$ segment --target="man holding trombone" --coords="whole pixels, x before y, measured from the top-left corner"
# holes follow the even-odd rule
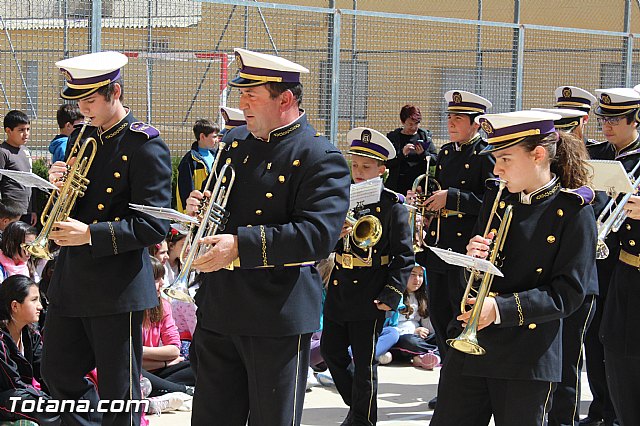
[[[236,57],[241,67],[238,76],[228,84],[240,90],[239,108],[243,111],[247,124],[231,130],[222,138],[216,187],[231,191],[223,213],[218,210],[216,220],[225,217],[224,230],[210,233],[201,241],[212,246],[193,263],[193,267],[205,273],[203,284],[195,297],[198,308],[198,321],[192,345],[199,365],[193,406],[192,425],[209,425],[214,422],[228,426],[244,426],[250,416],[250,424],[275,426],[300,425],[309,360],[310,335],[319,328],[322,282],[313,263],[328,256],[337,242],[349,205],[349,170],[341,152],[311,127],[303,110],[299,108],[302,97],[301,73],[308,73],[307,69],[283,58],[236,48]],[[219,196],[215,190],[204,201],[201,193],[194,191],[187,201],[188,211],[206,210]],[[200,226],[210,219],[205,216]]]

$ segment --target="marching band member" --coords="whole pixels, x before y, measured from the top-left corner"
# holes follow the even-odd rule
[[[302,96],[301,73],[308,73],[307,69],[283,58],[236,48],[236,58],[241,66],[239,75],[228,84],[240,90],[240,107],[248,124],[233,129],[224,135],[219,165],[227,164],[235,170],[235,180],[226,207],[229,216],[223,232],[203,239],[211,248],[193,263],[193,267],[205,273],[203,283],[196,295],[198,320],[192,346],[197,358],[197,381],[193,404],[192,425],[209,425],[215,422],[227,426],[245,426],[249,417],[251,424],[282,426],[300,424],[309,362],[310,335],[319,328],[322,282],[313,262],[327,257],[336,244],[349,204],[349,172],[347,164],[339,150],[312,128],[304,111],[299,108]],[[203,195],[195,190],[187,201],[190,213],[196,210]]]
[[[447,119],[450,142],[444,145],[439,152],[435,165],[435,178],[441,186],[441,190],[434,192],[432,196],[426,200],[427,209],[435,211],[440,217],[434,217],[431,221],[426,239],[426,245],[462,252],[470,237],[480,209],[486,180],[493,177],[494,159],[490,156],[477,155],[486,147],[486,142],[478,131],[480,126],[473,121],[493,105],[490,101],[473,93],[459,90],[452,90],[445,93]],[[449,348],[445,340],[456,332],[447,333],[447,326],[456,315],[463,290],[459,284],[457,269],[445,263],[428,249],[416,254],[417,262],[426,267],[427,277],[428,307],[440,354],[444,358]],[[429,403],[429,408],[434,408],[437,398],[433,398]]]
[[[637,341],[637,332],[634,327],[635,321],[635,313],[639,300],[637,285],[640,281],[640,225],[638,215],[638,197],[633,195],[625,207],[628,216],[620,228],[615,239],[619,242],[619,254],[612,249],[608,257],[618,258],[612,273],[602,319],[600,333],[605,352],[605,367],[610,394],[620,425],[625,426],[640,424],[640,406],[636,403],[640,397],[637,384],[640,379],[640,346]],[[638,130],[640,107],[640,94],[636,90],[625,88],[608,89],[595,90],[599,97],[599,104],[595,111],[604,134],[609,143],[608,148],[610,158],[621,162],[629,173],[640,161],[640,138]],[[640,172],[636,171],[634,178],[639,180]],[[615,247],[607,240],[610,250]]]
[[[507,183],[497,207],[497,215],[490,218],[489,213],[498,194],[495,188],[486,193],[476,229],[483,229],[489,220],[496,230],[507,205],[513,206],[513,215],[499,259],[504,278],[495,277],[491,293],[482,306],[478,327],[478,342],[486,351],[486,355],[470,355],[454,350],[449,351],[442,372],[438,391],[439,399],[431,425],[487,425],[493,415],[496,425],[544,425],[544,417],[554,383],[561,380],[561,321],[581,306],[585,297],[585,286],[595,279],[595,256],[596,232],[593,210],[588,207],[594,193],[588,186],[575,191],[562,188],[578,188],[587,183],[588,173],[584,161],[587,157],[583,142],[565,133],[558,134],[552,122],[560,116],[533,111],[520,111],[511,113],[486,115],[475,119],[487,133],[489,144],[482,154],[492,153],[496,160],[494,173]],[[467,255],[487,258],[495,233],[493,229],[487,236],[475,235],[467,246]],[[470,310],[456,318],[464,324],[470,319]]]
[[[370,214],[378,219],[381,225],[381,236],[374,249],[364,250],[350,243],[350,249],[345,249],[345,243],[339,241],[336,247],[335,266],[328,285],[324,311],[321,347],[322,354],[341,397],[350,410],[342,425],[375,425],[377,420],[377,360],[375,356],[375,347],[383,325],[386,311],[395,310],[402,298],[414,261],[411,232],[408,221],[408,213],[399,196],[394,192],[383,188],[379,202],[356,209],[358,215],[355,220]],[[352,178],[356,184],[381,176],[386,170],[384,162],[395,157],[395,149],[387,137],[375,130],[361,127],[350,130],[347,135],[350,146]],[[346,223],[340,236],[348,240],[350,232],[356,232]],[[350,371],[351,357],[348,351],[349,346],[353,356],[354,372]],[[368,250],[371,255],[370,261],[366,263]]]
[[[548,426],[574,425],[579,422],[579,411],[581,382],[580,377],[583,359],[582,352],[586,334],[597,309],[596,298],[599,293],[598,281],[593,281],[586,284],[586,296],[582,306],[563,320],[562,333],[562,379],[554,389],[548,416]],[[559,108],[551,109],[533,108],[534,111],[539,111],[556,114],[562,118],[554,121],[554,125],[559,131],[571,133],[583,140],[581,131],[575,132],[584,125],[583,119],[589,115],[581,110]],[[598,145],[586,143],[587,149]],[[594,204],[595,213],[599,214],[599,208]]]
[[[609,394],[605,372],[604,355],[604,348],[600,340],[599,333],[603,309],[612,272],[617,260],[619,249],[615,236],[611,236],[608,244],[612,253],[605,259],[598,259],[596,263],[598,274],[598,293],[593,318],[589,324],[584,339],[584,349],[586,357],[586,371],[589,385],[593,398],[589,406],[588,415],[579,422],[579,426],[600,426],[603,421],[606,426],[614,426],[616,415]],[[589,114],[593,106],[597,106],[597,98],[584,89],[572,86],[561,86],[554,91],[557,99],[556,108],[562,109],[566,108],[582,111],[582,116],[567,117],[562,119],[560,127],[556,124],[557,128],[569,131],[584,140],[591,159],[611,159],[610,148],[607,140],[599,142],[585,137],[584,130],[589,118]],[[593,206],[597,218],[609,200],[608,196],[603,192],[597,191]],[[578,416],[577,401],[574,396],[581,394],[578,385],[574,395],[572,406],[576,406],[574,415]],[[557,389],[554,395],[554,408],[556,406],[558,391]],[[575,356],[570,362],[574,363],[579,358]]]
[[[170,208],[171,194],[171,167],[169,150],[156,129],[135,119],[132,112],[122,105],[123,91],[121,69],[127,62],[126,56],[116,52],[99,52],[63,60],[56,63],[65,76],[67,83],[61,94],[63,99],[77,100],[81,113],[92,121],[83,134],[97,140],[95,157],[87,176],[90,181],[83,197],[77,199],[72,218],[56,223],[49,237],[62,247],[48,291],[50,303],[46,319],[46,342],[43,355],[42,372],[53,398],[63,400],[90,400],[91,412],[63,412],[64,424],[97,424],[127,425],[140,423],[140,413],[118,412],[98,412],[98,399],[115,400],[141,399],[140,376],[142,356],[142,325],[144,310],[158,305],[147,247],[162,241],[169,227],[169,222],[130,210],[129,203]],[[54,182],[67,170],[65,162],[56,162],[51,167],[49,177]],[[84,377],[96,367],[99,372],[99,397],[94,385]],[[66,158],[75,157],[71,141],[67,146]],[[79,135],[77,130],[69,138],[74,142]]]

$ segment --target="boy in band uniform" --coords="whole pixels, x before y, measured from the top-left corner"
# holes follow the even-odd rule
[[[372,215],[380,221],[382,229],[380,240],[370,249],[371,261],[366,263],[368,251],[357,247],[351,238],[349,250],[342,239],[336,246],[335,267],[329,281],[324,309],[321,350],[342,399],[350,408],[343,425],[376,425],[377,413],[377,360],[374,355],[377,339],[383,326],[386,311],[395,310],[402,298],[414,261],[412,242],[407,210],[398,194],[383,187],[379,202],[355,209],[356,219],[365,215]],[[384,161],[394,158],[395,150],[390,141],[383,135],[375,130],[361,127],[348,131],[347,138],[350,143],[352,178],[356,184],[380,176],[385,172]],[[351,227],[346,222],[341,235],[345,239],[350,239]],[[354,372],[350,371],[351,357],[348,351],[350,345],[353,358]]]
[[[615,424],[615,412],[609,394],[606,378],[604,360],[604,348],[599,337],[600,325],[610,279],[617,260],[619,250],[617,242],[614,236],[606,241],[611,251],[610,257],[596,260],[598,275],[598,293],[594,309],[593,317],[584,336],[585,363],[589,386],[593,397],[588,410],[588,416],[578,422],[582,426],[600,426],[603,421],[606,426],[611,426]],[[598,101],[596,97],[586,90],[573,86],[560,86],[554,91],[557,99],[556,107],[561,111],[567,108],[573,111],[578,110],[583,112],[582,116],[563,117],[561,125],[555,124],[558,129],[569,131],[584,140],[591,159],[605,159],[610,158],[609,149],[610,145],[606,139],[600,142],[594,139],[586,138],[584,129],[589,119],[589,114],[594,106],[597,107]],[[604,192],[597,191],[593,206],[597,218],[610,199]],[[565,380],[558,386],[567,386],[567,389],[574,389],[576,381],[569,377],[566,385]],[[572,403],[565,404],[573,412],[578,400],[574,397]],[[567,361],[574,365],[568,371],[575,371],[576,356]],[[575,347],[578,342],[575,339],[571,346]],[[579,416],[579,410],[575,409],[575,416]],[[569,386],[569,380],[574,384]],[[565,400],[569,401],[571,394]],[[575,392],[579,394],[579,387]],[[552,412],[557,409],[553,407]]]
[[[444,95],[447,106],[446,110],[450,142],[441,147],[435,165],[435,178],[441,186],[426,202],[428,210],[438,211],[438,215],[432,219],[425,239],[426,245],[463,252],[476,222],[486,188],[485,181],[493,176],[494,159],[490,156],[478,155],[487,144],[479,130],[479,126],[473,119],[483,114],[493,105],[490,101],[476,94],[460,90],[450,90]],[[457,334],[456,331],[448,331],[447,327],[450,322],[459,312],[459,304],[464,290],[459,284],[457,268],[445,263],[429,249],[416,254],[417,262],[426,267],[428,284],[427,288],[430,317],[436,336],[437,346],[444,361],[449,346],[445,343],[447,338]],[[429,402],[429,408],[434,408],[437,398]]]
[[[132,112],[122,105],[122,87],[121,69],[127,62],[127,56],[116,52],[99,52],[63,60],[56,63],[65,76],[67,83],[61,94],[64,99],[77,100],[82,114],[91,120],[82,137],[96,139],[95,157],[86,176],[90,181],[83,197],[78,197],[69,218],[56,224],[49,237],[62,247],[48,291],[50,303],[46,319],[46,344],[43,351],[42,374],[53,398],[61,400],[89,400],[91,412],[62,412],[64,424],[85,425],[94,424],[127,425],[140,423],[140,412],[97,412],[99,400],[135,400],[141,398],[140,377],[142,354],[142,337],[141,328],[144,310],[156,306],[158,302],[149,255],[146,247],[161,242],[169,229],[169,223],[130,209],[129,203],[170,208],[171,194],[171,168],[169,150],[156,129],[135,119]],[[60,161],[53,164],[49,173],[50,180],[59,184],[63,173],[77,159],[73,146],[81,130],[76,130],[70,137],[66,152],[67,163]],[[95,368],[98,374],[98,390],[85,376]],[[90,144],[85,153],[85,159],[93,149]]]
[[[600,329],[600,336],[605,350],[605,367],[608,387],[618,420],[622,426],[640,424],[640,407],[637,402],[640,397],[638,393],[638,380],[640,380],[640,346],[637,339],[636,312],[639,301],[638,297],[637,286],[640,281],[640,222],[637,215],[638,205],[638,197],[633,195],[625,209],[628,216],[617,233],[606,241],[610,251],[609,257],[617,259],[611,276]],[[620,161],[629,174],[640,162],[640,136],[638,130],[640,119],[640,86],[635,86],[636,90],[625,88],[617,88],[596,90],[600,102],[594,112],[608,142],[607,151],[610,159]],[[636,169],[633,179],[640,179],[640,170]],[[617,246],[619,251],[612,250]]]

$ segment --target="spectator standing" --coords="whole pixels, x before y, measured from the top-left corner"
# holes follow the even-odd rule
[[[64,161],[68,139],[76,126],[83,122],[84,117],[80,112],[77,104],[71,104],[67,103],[60,106],[57,111],[56,117],[59,128],[59,134],[55,136],[49,145],[49,151],[52,155],[52,163],[59,161]]]
[[[433,166],[437,152],[431,136],[431,132],[420,128],[422,117],[420,109],[414,105],[407,104],[400,110],[400,118],[402,126],[387,134],[387,138],[392,142],[397,153],[396,157],[387,161],[389,172],[385,187],[405,195],[411,189],[415,178],[426,172],[426,160],[427,156],[431,157]]]

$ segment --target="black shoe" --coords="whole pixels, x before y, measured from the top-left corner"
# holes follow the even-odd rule
[[[353,418],[354,416],[352,411],[350,409],[346,417],[340,426],[352,426],[353,424]]]
[[[434,409],[436,408],[437,400],[437,396],[436,396],[428,402],[428,408],[430,409]]]
[[[601,419],[595,419],[588,416],[579,421],[579,426],[603,426],[605,422]]]

